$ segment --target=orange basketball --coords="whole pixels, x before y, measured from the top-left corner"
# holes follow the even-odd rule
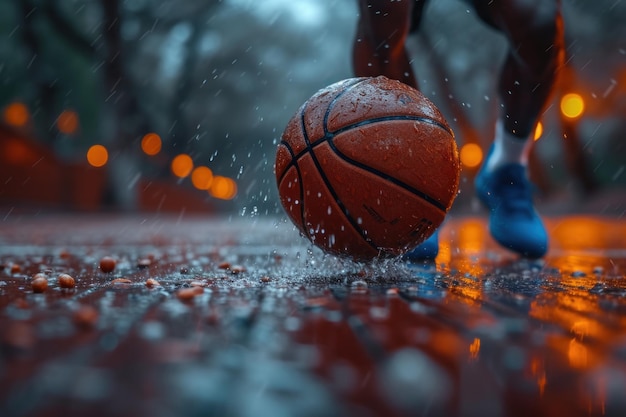
[[[457,193],[460,171],[458,152],[452,130],[436,106],[418,91],[410,86],[381,76],[374,78],[352,78],[335,83],[319,91],[304,103],[288,123],[277,149],[275,172],[281,202],[288,215],[303,234],[326,252],[362,261],[380,257],[398,256],[412,249],[429,237],[442,222]]]

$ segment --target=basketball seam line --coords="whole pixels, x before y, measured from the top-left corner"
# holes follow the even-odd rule
[[[403,120],[424,122],[439,127],[447,132],[450,136],[454,137],[454,135],[450,128],[434,119],[425,116],[409,115],[388,115],[364,120],[348,125],[331,132],[326,130],[324,131],[330,134],[335,135],[352,129],[371,124],[388,121],[403,121]]]
[[[301,220],[300,223],[302,226],[302,230],[305,230],[304,223],[304,191],[302,185],[302,177],[299,165],[295,162],[293,165],[296,171],[298,180],[300,185],[299,187],[300,215]],[[294,161],[295,155],[292,148],[289,144],[285,142],[281,142],[287,149],[291,156],[291,160]],[[284,177],[288,169],[285,169],[278,184],[281,184]],[[308,235],[308,231],[304,231]]]

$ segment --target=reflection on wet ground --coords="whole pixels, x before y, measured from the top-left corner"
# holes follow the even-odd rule
[[[585,216],[552,217],[547,220],[552,248],[543,261],[521,260],[493,244],[482,217],[449,218],[441,233],[441,251],[434,264],[416,264],[387,261],[368,266],[326,257],[306,244],[287,223],[258,218],[213,220],[173,218],[63,217],[12,217],[0,224],[0,413],[4,416],[334,416],[626,416],[626,224],[622,219]],[[35,294],[31,280],[39,271],[47,275],[48,288]],[[106,255],[116,259],[114,272],[104,273],[99,264]],[[75,277],[75,288],[61,288],[60,273]]]

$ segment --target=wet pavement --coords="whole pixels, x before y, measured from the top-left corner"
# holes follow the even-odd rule
[[[442,227],[440,256],[433,263],[415,264],[395,260],[361,265],[321,254],[283,220],[260,217],[211,219],[185,216],[23,216],[13,214],[0,223],[0,416],[431,416],[626,416],[626,223],[622,218],[576,215],[546,218],[552,245],[544,261],[521,260],[496,246],[488,234],[484,217],[450,217]],[[48,287],[35,286],[31,283],[36,273],[46,274]],[[62,288],[61,274],[69,274],[76,282],[74,288]],[[104,256],[115,260],[113,272],[103,272]]]

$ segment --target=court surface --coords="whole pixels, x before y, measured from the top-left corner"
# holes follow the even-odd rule
[[[187,216],[46,215],[30,216],[12,213],[0,225],[0,416],[13,416],[276,416],[626,416],[626,223],[619,217],[572,215],[546,218],[552,245],[544,261],[521,260],[496,246],[487,234],[485,217],[451,216],[442,228],[440,254],[434,263],[414,264],[393,260],[365,266],[322,255],[281,218],[206,218]],[[40,271],[48,275],[48,288],[42,293],[33,293],[31,278]],[[57,277],[64,272],[75,278],[75,289],[61,289]],[[117,260],[113,272],[103,273],[98,265],[105,255]]]

